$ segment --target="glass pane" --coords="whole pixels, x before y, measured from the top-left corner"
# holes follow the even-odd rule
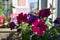
[[[1,0],[0,0],[1,3],[3,1]]]
[[[36,10],[38,7],[38,0],[30,0],[30,6],[31,10]]]
[[[12,11],[12,10],[11,6],[12,8],[11,0],[4,0],[0,1],[0,9],[1,7],[0,11],[0,15],[4,16],[9,17],[9,15]]]
[[[6,0],[2,1],[0,0],[0,8],[2,3],[4,5],[2,7],[4,8],[1,9],[0,10],[1,11],[0,14],[0,15],[3,14],[7,17],[11,14],[9,13],[12,13],[12,0]],[[35,11],[36,9],[37,11],[38,5],[38,0],[30,0],[30,9]],[[25,0],[21,1],[23,0],[18,0],[19,3],[17,4],[20,6],[25,6],[26,3],[22,3],[25,2]],[[2,11],[1,12],[2,9],[4,10]]]

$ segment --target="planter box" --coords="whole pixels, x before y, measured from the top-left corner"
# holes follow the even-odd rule
[[[15,32],[18,30],[16,29],[10,30],[10,28],[0,28],[0,33],[4,33]]]
[[[21,35],[22,33],[21,32],[19,33],[18,34],[17,29],[10,30],[10,28],[0,28],[0,40],[22,40]]]

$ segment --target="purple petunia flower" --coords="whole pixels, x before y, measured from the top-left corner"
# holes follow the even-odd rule
[[[54,23],[53,27],[56,28],[60,25],[56,23]]]
[[[38,17],[32,14],[28,14],[28,19],[29,21],[27,22],[31,25],[37,18]]]
[[[56,36],[60,39],[60,35]]]
[[[54,23],[59,24],[60,24],[60,18],[56,18],[54,22]]]
[[[51,12],[50,13],[50,8],[46,8],[48,9],[44,9],[40,10],[38,14],[40,18],[48,17],[49,16]]]
[[[10,22],[9,25],[9,26],[11,29],[11,30],[15,28],[16,28],[16,26],[14,22]]]

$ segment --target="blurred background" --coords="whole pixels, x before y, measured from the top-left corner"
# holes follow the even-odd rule
[[[51,7],[50,6],[50,4],[53,4],[54,9],[55,8],[53,16],[53,19],[57,18],[55,17],[60,17],[60,10],[59,12],[60,8],[60,5],[59,7],[60,3],[59,1],[60,1],[60,0],[29,0],[30,1],[26,0],[27,5],[26,3],[27,6],[24,10],[24,7],[23,7],[19,9],[20,6],[18,6],[18,0],[0,0],[0,15],[5,15],[7,17],[12,13],[17,13],[17,12],[20,13],[18,12],[22,10],[22,12],[26,12],[24,11],[27,10],[29,11],[25,11],[28,13],[31,11],[37,12],[35,11],[42,9]],[[16,10],[20,10],[18,11],[16,12]],[[25,0],[21,0],[23,1],[24,1]],[[25,2],[23,2],[23,3],[24,3]],[[27,9],[27,7],[28,7],[28,8]]]

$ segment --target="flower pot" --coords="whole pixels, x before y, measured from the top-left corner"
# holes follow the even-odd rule
[[[22,40],[21,34],[23,34],[21,32],[19,33],[18,34],[17,29],[10,30],[10,28],[0,28],[0,40]]]

